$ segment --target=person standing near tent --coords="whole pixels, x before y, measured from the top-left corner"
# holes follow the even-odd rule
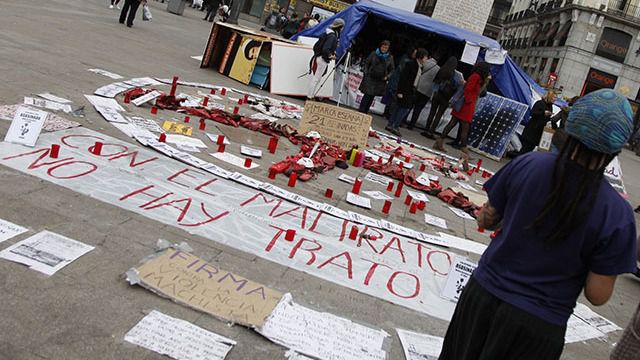
[[[458,88],[464,85],[464,79],[461,73],[456,70],[458,64],[457,57],[450,56],[447,60],[437,72],[433,81],[433,93],[431,107],[427,120],[426,130],[420,134],[431,139],[435,139],[434,134],[444,113],[449,106],[449,101]]]
[[[298,14],[294,12],[291,16],[291,17],[287,22],[282,29],[281,34],[284,38],[288,39],[292,36],[296,34],[299,26],[300,26],[300,22],[298,19]]]
[[[552,91],[548,91],[544,96],[533,105],[529,122],[527,124],[524,129],[521,137],[522,147],[520,151],[514,152],[510,152],[506,155],[509,157],[515,157],[533,151],[535,147],[539,144],[546,124],[551,121],[552,111],[552,107],[557,98],[556,94]]]
[[[439,360],[496,359],[542,360],[559,358],[563,350],[567,322],[582,291],[587,300],[597,306],[605,304],[612,295],[617,275],[636,271],[636,225],[631,207],[605,179],[604,170],[619,153],[632,133],[632,108],[625,97],[610,89],[603,89],[591,93],[578,100],[571,111],[565,128],[569,138],[559,153],[529,153],[510,162],[484,184],[489,199],[478,213],[477,221],[479,228],[495,230],[497,234],[486,249],[461,295],[444,340]]]
[[[387,126],[384,129],[397,136],[402,136],[399,130],[400,125],[406,118],[414,103],[415,89],[418,83],[421,73],[421,69],[428,57],[428,51],[420,47],[416,52],[416,59],[405,66],[400,74],[396,96],[397,102]]]
[[[437,63],[437,59],[430,57],[429,56],[422,69],[422,73],[418,82],[416,89],[416,94],[412,117],[407,129],[411,130],[413,129],[422,111],[432,96],[433,94],[433,82],[440,68]]]
[[[467,147],[467,142],[471,124],[475,110],[475,106],[482,87],[489,77],[490,71],[489,63],[484,62],[479,62],[474,67],[471,74],[462,91],[458,90],[458,99],[454,100],[452,96],[452,105],[453,109],[451,113],[452,118],[444,129],[440,137],[436,139],[433,148],[440,151],[445,151],[443,144],[444,140],[455,126],[459,124],[462,165],[466,172],[468,168],[469,153]]]
[[[383,96],[382,103],[386,105],[385,108],[384,115],[388,120],[392,113],[396,103],[395,94],[397,90],[398,83],[402,69],[408,64],[415,60],[416,52],[417,48],[411,46],[406,54],[401,57],[396,67],[390,77],[385,91],[385,95]]]
[[[314,27],[319,24],[320,16],[320,15],[316,13],[315,15],[308,20],[304,26],[304,29],[309,29]],[[301,28],[300,32],[302,30]]]
[[[132,27],[135,16],[140,4],[145,4],[148,2],[145,0],[125,0],[120,14],[119,21],[120,24],[125,24],[126,19],[126,27]]]
[[[314,45],[313,49],[314,54],[310,62],[310,69],[309,73],[312,75],[310,81],[307,95],[307,99],[311,100],[315,98],[317,92],[319,91],[318,86],[319,82],[326,72],[330,61],[336,58],[335,53],[336,49],[337,49],[341,31],[345,25],[344,19],[336,18]]]
[[[364,73],[364,77],[360,85],[359,90],[364,94],[360,102],[359,111],[363,113],[368,113],[375,97],[384,95],[387,82],[394,68],[394,61],[393,56],[388,52],[391,44],[388,40],[384,40],[380,44],[379,48],[372,52],[365,60],[363,69]]]

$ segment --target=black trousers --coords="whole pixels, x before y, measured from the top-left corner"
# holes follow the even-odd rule
[[[555,325],[528,313],[497,298],[487,291],[472,277],[467,284],[460,298],[445,337],[442,351],[439,360],[484,360],[507,359],[530,360],[552,360],[559,359],[563,349],[566,326]]]
[[[120,23],[124,24],[126,19],[127,26],[131,27],[135,18],[136,13],[140,5],[140,0],[125,0],[121,12],[119,20]]]
[[[423,94],[417,91],[416,90],[415,102],[414,104],[412,116],[410,121],[409,124],[412,128],[416,123],[422,111],[430,99],[430,97]]]
[[[434,96],[432,100],[431,108],[427,120],[426,131],[430,133],[435,133],[438,126],[442,117],[447,109],[449,105],[447,100],[443,100],[436,96]]]
[[[359,108],[359,112],[366,114],[368,113],[372,104],[374,100],[375,96],[366,94],[364,94],[361,100]]]
[[[458,143],[461,147],[466,147],[467,143],[471,124],[463,121],[453,116],[449,122],[443,130],[441,137],[444,139],[446,139],[448,135],[457,123],[459,126],[458,135],[460,139]]]

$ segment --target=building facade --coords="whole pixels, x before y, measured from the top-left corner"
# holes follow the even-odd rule
[[[640,97],[640,0],[514,0],[499,39],[503,47],[508,50],[514,61],[542,86],[559,90],[565,96],[582,95],[601,88],[613,88],[636,102]]]

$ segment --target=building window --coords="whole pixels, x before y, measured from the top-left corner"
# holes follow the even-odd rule
[[[556,72],[559,61],[559,58],[554,58],[550,66],[550,73],[552,73]]]
[[[568,37],[569,31],[570,31],[572,26],[572,22],[571,21],[567,21],[564,25],[561,26],[556,35],[557,40],[558,38],[558,42],[557,46],[564,46],[566,43]]]
[[[437,0],[419,0],[416,4],[415,11],[417,13],[423,14],[427,16],[432,16],[434,10],[436,5]]]

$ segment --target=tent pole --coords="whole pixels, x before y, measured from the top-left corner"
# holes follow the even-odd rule
[[[340,87],[339,95],[337,103],[338,108],[341,104],[342,97],[344,89],[345,79],[346,81],[346,76],[348,76],[348,71],[350,67],[351,63],[351,52],[349,49],[347,52],[347,57],[344,65],[342,71],[342,77]],[[347,88],[347,96],[349,90]]]

